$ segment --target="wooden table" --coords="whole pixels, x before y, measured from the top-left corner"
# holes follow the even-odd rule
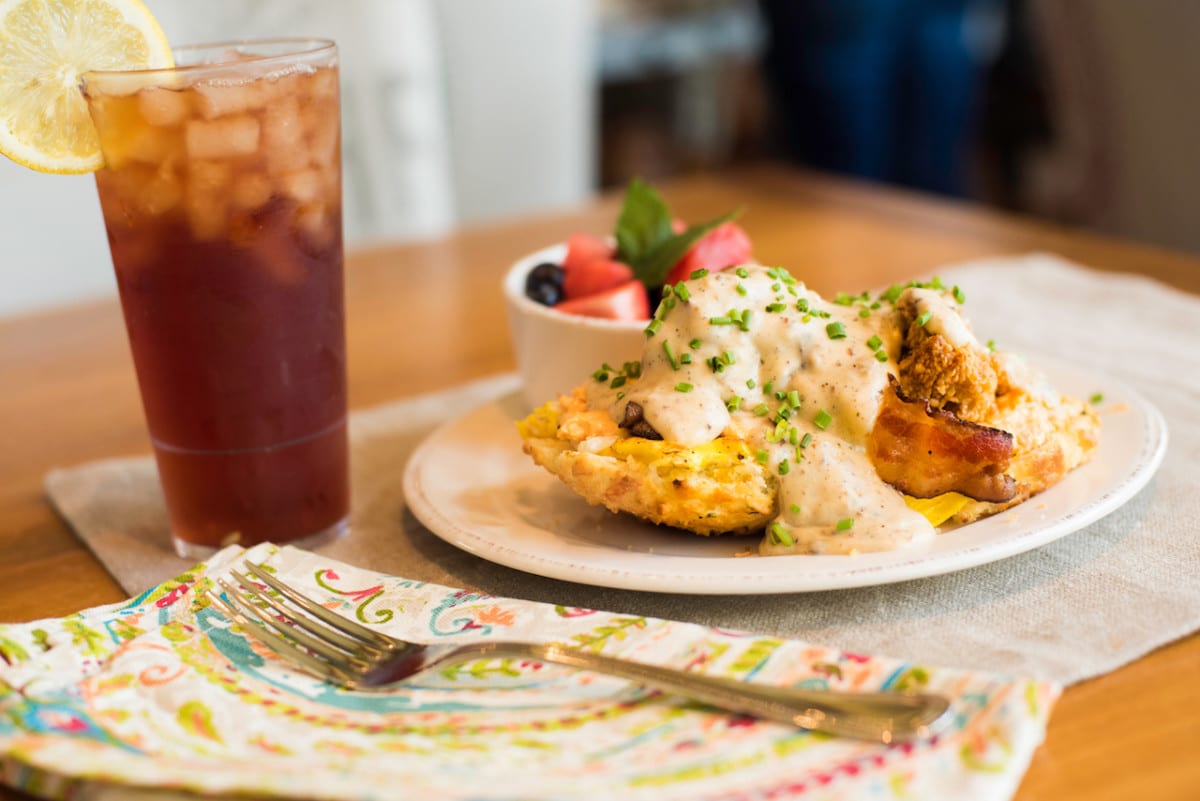
[[[120,314],[116,299],[0,322],[0,621],[15,622],[60,615],[124,598],[118,586],[50,508],[42,494],[42,477],[49,469],[104,457],[150,452]],[[1200,259],[926,198],[763,166],[721,175],[682,180],[664,187],[673,210],[687,219],[701,219],[740,205],[759,260],[789,267],[820,292],[876,286],[930,272],[937,265],[988,255],[1051,251],[1103,270],[1140,272],[1200,294]],[[433,241],[364,250],[349,257],[347,313],[351,406],[360,408],[513,368],[498,281],[514,258],[576,230],[609,231],[620,199],[610,196],[565,213],[475,228]],[[1198,799],[1200,788],[1200,636],[1192,635],[1113,673],[1069,688],[1053,714],[1046,743],[1038,752],[1017,797],[1031,799]]]

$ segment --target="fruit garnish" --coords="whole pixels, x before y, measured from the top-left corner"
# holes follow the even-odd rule
[[[174,65],[170,47],[158,23],[140,0],[0,0],[0,153],[25,166],[47,173],[87,173],[104,166],[99,141],[80,89],[80,77],[89,70],[126,70],[168,68]]]
[[[674,230],[672,217],[663,199],[650,185],[636,178],[630,182],[616,226],[617,258],[631,267],[636,277],[650,290],[662,286],[674,267],[701,238],[720,225],[730,221],[740,214],[740,210],[735,210],[708,221],[689,226],[679,233]]]
[[[586,316],[617,320],[645,320],[649,318],[650,310],[648,294],[645,286],[639,281],[635,279],[607,291],[561,302],[553,307],[558,311]]]
[[[612,259],[614,255],[612,247],[604,240],[585,233],[574,233],[567,238],[567,250],[562,265],[564,271],[572,271],[578,268],[583,268],[594,261]]]
[[[543,305],[551,306],[563,300],[564,296],[563,281],[564,271],[562,267],[551,262],[544,262],[535,266],[526,277],[524,289],[526,296]]]
[[[719,225],[700,238],[684,255],[671,270],[666,279],[667,284],[674,284],[688,279],[690,275],[699,270],[718,271],[734,265],[739,265],[752,261],[752,246],[749,238],[740,226],[731,222],[726,222]]]
[[[600,259],[591,262],[584,267],[564,270],[563,287],[565,298],[569,300],[605,291],[620,286],[635,278],[632,269],[625,264],[611,259]]]

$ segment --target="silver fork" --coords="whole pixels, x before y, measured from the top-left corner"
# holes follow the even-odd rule
[[[856,693],[771,686],[722,678],[614,658],[561,645],[508,641],[493,641],[456,645],[427,645],[396,639],[362,626],[311,601],[258,566],[245,561],[245,570],[307,615],[260,591],[245,573],[230,570],[238,585],[217,578],[223,597],[210,589],[206,593],[227,617],[285,661],[344,688],[365,692],[387,690],[424,671],[474,659],[517,658],[563,665],[619,677],[728,711],[835,735],[888,743],[930,736],[943,729],[952,719],[946,697],[922,693]]]

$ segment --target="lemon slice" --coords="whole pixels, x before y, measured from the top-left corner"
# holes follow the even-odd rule
[[[0,0],[0,152],[17,162],[38,171],[57,173],[86,173],[103,166],[100,144],[79,87],[81,74],[92,69],[122,70],[173,67],[170,46],[157,22],[140,0]]]

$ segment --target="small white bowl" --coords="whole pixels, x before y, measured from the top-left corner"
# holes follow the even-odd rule
[[[561,264],[566,252],[566,244],[558,244],[533,253],[519,260],[510,268],[503,283],[514,350],[523,384],[523,396],[531,408],[537,407],[580,384],[605,362],[618,368],[625,362],[640,359],[646,338],[644,330],[650,321],[618,321],[563,313],[529,299],[524,292],[526,277],[535,266],[544,262]]]

